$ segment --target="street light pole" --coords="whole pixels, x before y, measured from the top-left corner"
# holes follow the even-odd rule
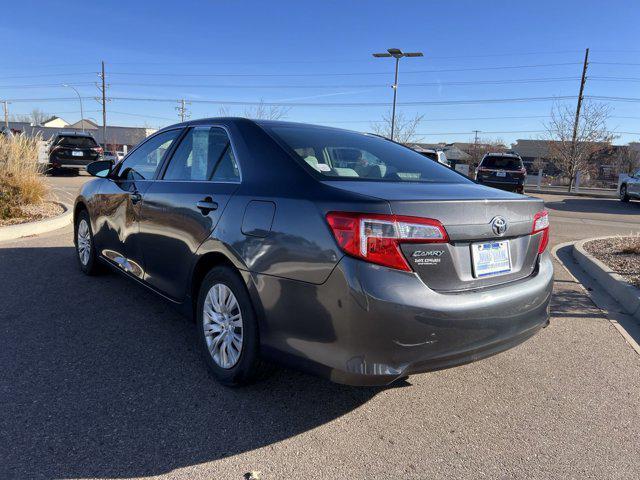
[[[411,52],[405,53],[396,48],[391,48],[386,51],[389,53],[377,53],[371,54],[377,58],[386,58],[391,57],[395,58],[395,69],[394,84],[392,85],[393,91],[393,100],[392,111],[390,139],[394,140],[395,122],[395,116],[397,96],[399,63],[400,58],[405,57],[423,57],[423,52]]]
[[[78,97],[80,105],[81,121],[82,132],[85,133],[84,124],[83,105],[81,96],[76,88],[72,86],[67,84],[64,84],[61,86],[70,88],[74,90]]]
[[[394,83],[392,87],[393,89],[393,101],[392,112],[391,133],[391,141],[394,137],[395,121],[396,101],[397,97],[398,81],[399,57],[395,57],[395,72]]]

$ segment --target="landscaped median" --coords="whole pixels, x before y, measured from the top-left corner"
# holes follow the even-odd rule
[[[640,272],[640,237],[636,236],[626,237],[605,237],[582,240],[574,245],[573,253],[574,257],[584,270],[599,283],[601,287],[619,303],[625,312],[640,320]]]
[[[40,167],[37,160],[37,140],[25,137],[21,135],[8,137],[0,134],[0,241],[9,240],[41,233],[63,227],[71,222],[71,212],[69,208],[61,203],[49,200],[48,188],[40,172]]]

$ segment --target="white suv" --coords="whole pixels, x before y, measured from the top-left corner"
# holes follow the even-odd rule
[[[640,168],[632,175],[622,180],[619,189],[619,196],[621,201],[626,202],[633,198],[637,199],[640,198]]]

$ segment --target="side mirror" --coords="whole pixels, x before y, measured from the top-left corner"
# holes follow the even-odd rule
[[[87,165],[86,169],[89,174],[93,176],[104,178],[108,176],[111,172],[113,165],[113,160],[99,160],[91,163]]]

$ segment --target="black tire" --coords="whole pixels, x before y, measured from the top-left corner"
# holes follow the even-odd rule
[[[226,266],[220,266],[212,269],[205,277],[201,285],[197,301],[196,326],[198,333],[198,339],[209,373],[219,382],[224,385],[233,387],[248,384],[254,381],[268,370],[259,355],[260,346],[258,325],[255,312],[243,280],[235,270]],[[205,333],[204,315],[205,301],[210,289],[217,284],[222,284],[230,289],[237,301],[242,318],[242,344],[239,357],[235,364],[230,368],[223,368],[215,361],[213,356],[210,352]]]
[[[620,194],[619,192],[620,200],[623,202],[629,202],[629,197],[626,184],[622,184],[620,188]]]
[[[96,275],[103,272],[102,264],[100,265],[96,255],[95,247],[89,214],[86,210],[81,210],[77,216],[74,231],[74,241],[76,253],[76,257],[81,270],[87,275]],[[81,249],[79,243],[79,232],[84,221],[87,227],[89,236],[88,241],[89,250],[87,258],[81,255]]]

